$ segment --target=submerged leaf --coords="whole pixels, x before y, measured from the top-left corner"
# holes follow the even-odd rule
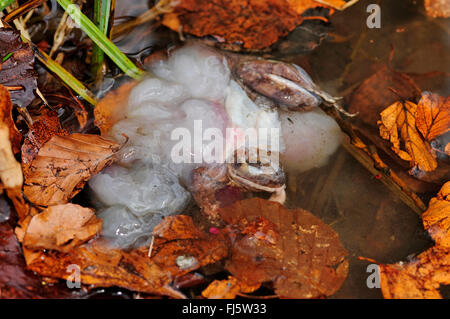
[[[431,299],[442,298],[439,289],[441,285],[450,285],[450,182],[447,182],[442,188],[437,197],[432,199],[428,209],[423,215],[423,222],[425,227],[435,241],[435,246],[420,254],[411,261],[406,263],[401,262],[394,264],[380,265],[380,277],[382,293],[385,298],[392,299],[406,299],[417,298],[421,299],[426,298]]]
[[[313,0],[217,0],[213,1],[205,0],[184,0],[177,3],[173,12],[165,15],[163,23],[173,30],[179,32],[181,26],[183,32],[200,37],[212,36],[221,45],[228,48],[236,47],[246,50],[260,50],[270,46],[286,35],[302,23],[304,19],[301,14],[308,9],[325,5]]]
[[[113,156],[120,148],[119,144],[105,139],[97,135],[79,134],[78,133],[67,136],[54,136],[46,143],[41,148],[29,167],[24,172],[25,179],[24,192],[29,201],[37,205],[49,206],[67,203],[71,198],[79,192],[90,177],[98,173],[105,167],[111,164],[114,160]]]
[[[425,92],[422,97],[417,106],[416,119],[416,126],[426,140],[430,142],[434,139],[450,131],[450,97],[444,98],[436,94]]]
[[[51,249],[63,252],[68,252],[74,247],[92,238],[101,231],[102,221],[96,217],[95,213],[92,209],[73,204],[63,204],[49,207],[41,213],[32,217],[20,239],[23,245],[29,249]]]
[[[425,7],[427,15],[428,15],[434,18],[446,18],[450,17],[450,2],[447,0],[425,0]]]
[[[30,269],[44,276],[66,279],[70,274],[67,270],[68,265],[77,264],[81,270],[81,280],[83,284],[105,287],[117,286],[131,290],[152,294],[171,296],[175,298],[184,298],[184,295],[172,287],[173,282],[178,278],[202,266],[219,261],[228,255],[227,241],[220,237],[201,232],[194,224],[191,217],[183,215],[166,217],[155,229],[154,234],[155,238],[153,246],[140,248],[127,251],[114,248],[102,241],[96,241],[92,243],[77,247],[64,254],[59,252],[53,251],[33,253],[28,252],[26,256],[27,264]]]
[[[232,273],[237,279],[250,286],[255,286],[264,282],[273,282],[276,294],[282,297],[295,298],[316,298],[322,296],[328,296],[336,292],[345,280],[348,270],[347,252],[342,245],[336,232],[313,215],[301,209],[289,210],[278,203],[257,198],[242,200],[220,210],[222,218],[230,225],[235,225],[235,231],[231,230],[232,242],[231,258],[226,262],[226,269]]]
[[[238,293],[249,293],[253,292],[259,288],[261,284],[257,284],[253,286],[249,286],[242,282],[236,279],[235,277],[230,276],[225,280],[215,280],[202,292],[202,296],[209,299],[234,299]]]
[[[34,68],[35,55],[30,45],[23,42],[20,37],[20,32],[16,30],[8,28],[0,28],[0,84],[12,88],[11,95],[12,102],[20,107],[26,107],[32,102],[35,97],[34,92],[37,87],[37,75]]]
[[[416,166],[420,169],[427,172],[432,171],[437,168],[437,162],[431,151],[430,145],[423,140],[416,127],[416,115],[417,105],[408,101],[403,102],[396,102],[380,113],[382,119],[378,123],[380,130],[380,136],[385,139],[391,141],[392,148],[397,155],[404,160],[410,161],[412,167]]]
[[[7,299],[12,298],[16,299],[31,298],[65,298],[74,297],[73,292],[65,286],[53,285],[52,286],[46,285],[42,278],[27,270],[23,257],[20,245],[15,236],[11,226],[7,223],[0,223],[0,299]]]

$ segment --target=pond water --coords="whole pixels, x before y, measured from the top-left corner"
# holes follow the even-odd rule
[[[305,35],[301,27],[276,46],[273,57],[302,65],[323,89],[334,95],[347,95],[383,63],[387,63],[393,45],[395,52],[391,65],[398,71],[414,73],[425,73],[433,71],[450,72],[449,47],[450,23],[442,19],[433,19],[426,17],[422,1],[403,0],[379,1],[360,0],[357,4],[331,17],[331,26],[326,31],[335,36],[324,40],[314,51],[305,54],[303,42]],[[350,268],[348,277],[343,286],[332,298],[382,298],[380,289],[369,289],[366,284],[368,262],[358,260],[359,256],[372,258],[384,264],[404,260],[430,246],[432,242],[424,230],[419,216],[401,201],[341,147],[325,167],[302,173],[288,171],[287,207],[292,208],[300,207],[311,212],[333,227],[339,234],[343,244],[350,253]],[[121,49],[130,54],[144,55],[177,42],[178,35],[160,28],[152,32],[149,23],[116,40]],[[116,21],[122,21],[128,16],[135,16],[148,9],[147,3],[136,1],[118,1],[116,11]],[[445,95],[449,94],[450,82],[428,77],[419,84],[422,89]],[[367,13],[366,8],[369,3],[378,3],[381,7],[381,29],[369,29],[366,24]],[[305,22],[311,26],[317,22]]]

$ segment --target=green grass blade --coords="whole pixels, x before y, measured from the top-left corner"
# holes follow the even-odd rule
[[[2,11],[14,2],[16,0],[0,0],[0,11]]]
[[[80,10],[78,6],[74,5],[70,0],[56,0],[70,16],[101,50],[127,75],[135,79],[141,79],[146,73],[140,69],[124,54],[96,27],[94,23],[87,18]]]
[[[97,102],[93,94],[77,79],[73,75],[52,59],[43,51],[34,46],[33,46],[37,57],[49,70],[57,75],[61,80],[86,101],[95,106]]]
[[[102,33],[106,36],[108,35],[109,22],[112,4],[112,0],[95,0],[94,9],[94,22]],[[104,61],[104,53],[96,44],[93,49],[92,59],[93,73],[97,74],[99,69],[102,65]]]

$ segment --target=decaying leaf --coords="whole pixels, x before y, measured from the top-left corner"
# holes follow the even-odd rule
[[[416,115],[417,105],[408,101],[396,102],[381,112],[381,121],[377,122],[380,128],[380,136],[385,139],[391,141],[392,148],[397,155],[404,160],[410,162],[411,167],[417,167],[421,170],[428,172],[433,171],[437,166],[437,162],[431,151],[430,145],[423,140],[416,127]]]
[[[27,169],[36,155],[37,155],[40,149],[44,144],[50,140],[50,138],[56,135],[64,136],[70,134],[61,127],[57,113],[49,110],[45,109],[39,118],[33,121],[33,123],[26,135],[21,149],[22,157],[22,164],[25,170]]]
[[[96,106],[94,110],[95,124],[100,130],[102,135],[104,135],[110,130],[113,125],[124,117],[128,101],[128,97],[132,88],[138,83],[134,82],[130,82],[120,86],[117,90],[111,91],[102,99],[99,102]]]
[[[101,231],[102,224],[102,220],[97,218],[94,211],[91,209],[68,203],[70,204],[58,205],[49,207],[41,213],[32,217],[25,229],[16,229],[16,234],[22,234],[18,237],[22,245],[32,250],[43,249],[50,249],[64,252],[68,252],[74,247],[79,245],[89,240]]]
[[[351,95],[349,99],[349,113],[358,113],[358,119],[368,126],[375,127],[380,113],[388,106],[399,100],[399,96],[406,100],[413,100],[420,95],[420,90],[414,82],[414,80],[406,74],[393,70],[385,64],[375,73],[366,79]]]
[[[178,277],[208,264],[214,263],[224,258],[228,255],[228,244],[227,240],[220,236],[216,235],[207,234],[197,229],[190,216],[182,215],[166,217],[159,225],[154,228],[153,233],[155,237],[154,246],[151,252],[151,260],[165,270],[170,272],[174,277]]]
[[[30,45],[23,42],[20,37],[20,32],[16,30],[8,28],[0,28],[0,84],[10,88],[12,102],[20,107],[26,107],[35,99],[34,91],[37,87],[37,75],[34,68],[35,55]]]
[[[37,205],[48,206],[62,204],[66,203],[81,190],[88,179],[99,172],[114,161],[113,155],[119,150],[120,146],[116,143],[105,139],[97,135],[81,134],[76,133],[68,136],[54,136],[42,146],[29,167],[24,172],[25,179],[24,188],[24,193],[27,197],[29,201]]]
[[[450,182],[446,182],[438,194],[436,198],[432,198],[429,204],[428,210],[422,215],[424,226],[434,240],[437,245],[449,248],[450,250]]]
[[[425,0],[425,7],[427,14],[428,15],[434,18],[446,18],[450,17],[450,1],[448,0]]]
[[[236,279],[235,277],[230,276],[225,280],[215,280],[202,292],[202,296],[209,299],[234,299],[238,293],[249,293],[253,292],[259,288],[260,284],[253,286],[249,286],[242,282]]]
[[[442,298],[439,289],[441,285],[450,285],[450,182],[447,182],[442,188],[437,197],[432,199],[428,209],[423,215],[423,224],[435,241],[435,246],[420,254],[410,262],[405,263],[401,262],[394,264],[380,265],[380,279],[382,292],[384,297],[390,299],[405,299],[416,298],[421,299],[425,298],[430,299]]]
[[[65,286],[54,285],[52,286],[46,285],[42,278],[27,270],[23,257],[20,245],[15,236],[11,226],[7,223],[0,223],[0,299],[19,298],[65,298],[74,297],[73,292]]]
[[[249,286],[255,286],[264,282],[273,282],[275,293],[281,297],[296,298],[312,298],[330,295],[337,291],[346,278],[348,270],[347,252],[343,247],[336,232],[313,215],[301,209],[289,210],[278,203],[257,198],[237,202],[220,210],[222,218],[230,225],[235,225],[235,232],[231,231],[232,241],[231,258],[227,260],[226,267],[236,278]]]
[[[184,275],[204,265],[218,261],[224,258],[228,255],[227,241],[218,236],[203,233],[195,227],[191,217],[180,215],[166,218],[154,231],[155,240],[149,258],[149,247],[125,251],[112,248],[102,241],[98,240],[86,245],[75,247],[67,253],[52,251],[25,254],[28,268],[44,276],[66,279],[71,274],[67,272],[67,267],[72,264],[80,265],[82,283],[102,287],[119,286],[130,290],[153,294],[170,296],[176,298],[185,298],[182,294],[171,286],[175,279]]]
[[[434,139],[450,131],[450,97],[445,98],[433,93],[425,92],[422,97],[417,106],[416,119],[416,126],[426,140],[430,142]]]
[[[12,142],[18,138],[20,139],[20,134],[18,133],[11,116],[12,105],[9,93],[4,87],[0,85],[0,178],[4,188],[11,189],[22,188],[23,179],[22,170],[20,165],[16,160],[13,153]]]
[[[173,12],[169,13],[164,16],[163,24],[178,32],[182,28],[183,32],[199,37],[213,36],[220,46],[231,49],[235,46],[245,50],[260,50],[270,46],[286,35],[303,22],[304,18],[300,15],[308,9],[327,5],[323,3],[329,1],[299,0],[219,0],[212,1],[205,0],[184,0],[177,3]],[[346,1],[340,1],[339,6]],[[335,3],[338,1],[330,1]]]

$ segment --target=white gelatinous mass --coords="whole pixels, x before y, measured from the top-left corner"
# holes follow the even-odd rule
[[[205,153],[214,154],[216,160],[223,162],[241,143],[245,143],[245,136],[232,147],[227,146],[227,131],[256,128],[275,129],[279,131],[280,140],[274,143],[267,139],[269,150],[276,145],[279,149],[273,150],[284,153],[283,159],[288,167],[299,167],[303,170],[323,165],[339,145],[340,132],[335,122],[320,111],[279,114],[279,110],[256,104],[232,78],[225,58],[216,51],[197,45],[189,45],[173,52],[169,59],[155,63],[151,71],[156,77],[145,79],[132,89],[126,107],[125,116],[114,125],[108,135],[119,142],[127,142],[120,152],[120,161],[91,179],[89,185],[96,200],[100,205],[100,217],[104,220],[103,235],[122,247],[148,243],[154,226],[165,216],[183,212],[190,200],[190,195],[185,187],[189,185],[192,170],[208,162]],[[219,145],[221,149],[211,153],[212,148]],[[222,142],[214,137],[222,133]]]

